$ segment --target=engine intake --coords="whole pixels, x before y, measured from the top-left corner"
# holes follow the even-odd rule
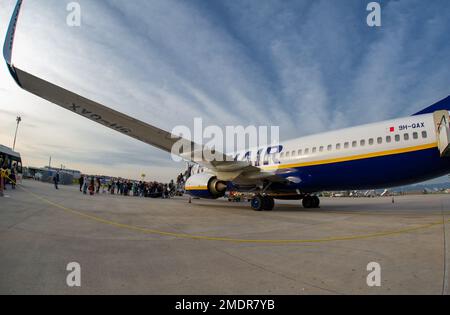
[[[187,193],[195,197],[203,198],[208,199],[216,199],[224,196],[227,188],[227,183],[219,180],[214,176],[205,172],[200,174],[196,174],[190,177],[187,181],[185,187]]]

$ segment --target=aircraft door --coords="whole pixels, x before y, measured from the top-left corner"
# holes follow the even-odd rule
[[[438,143],[438,147],[441,155],[441,157],[450,157],[450,123],[449,114],[447,110],[440,111],[436,111],[433,115],[435,124]]]

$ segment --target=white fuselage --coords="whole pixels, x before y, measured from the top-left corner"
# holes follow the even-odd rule
[[[406,117],[352,127],[288,140],[280,143],[282,148],[281,152],[270,155],[265,154],[265,148],[254,148],[247,151],[240,151],[234,154],[239,161],[248,160],[254,166],[259,167],[263,170],[271,171],[285,167],[311,165],[317,162],[326,161],[337,161],[351,159],[356,157],[388,154],[392,152],[412,150],[418,148],[436,146],[437,141],[433,114],[426,114],[422,115]],[[197,165],[193,170],[193,174],[209,170]],[[259,150],[261,154],[257,155]]]

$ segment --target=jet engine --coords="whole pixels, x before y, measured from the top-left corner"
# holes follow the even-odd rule
[[[218,180],[216,176],[206,173],[201,173],[190,176],[185,185],[185,189],[187,193],[195,197],[203,198],[208,199],[216,199],[224,196],[227,188],[227,183],[223,181]]]

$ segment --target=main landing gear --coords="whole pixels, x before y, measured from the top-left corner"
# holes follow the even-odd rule
[[[251,206],[253,210],[257,211],[261,211],[266,210],[264,211],[269,211],[273,210],[274,206],[274,198],[270,196],[266,195],[256,195],[251,201]]]
[[[315,196],[311,196],[307,195],[302,200],[302,204],[304,208],[319,208],[320,206],[320,201],[319,197]]]
[[[274,198],[270,196],[266,195],[260,195],[258,194],[251,199],[251,206],[253,210],[258,211],[269,211],[273,210],[274,206]],[[320,201],[319,197],[307,195],[303,197],[302,202],[303,207],[307,209],[315,208],[319,208],[320,206]]]

